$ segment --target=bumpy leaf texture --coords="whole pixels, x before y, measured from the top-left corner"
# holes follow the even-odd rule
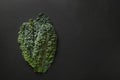
[[[49,18],[49,17],[42,13],[40,13],[36,19],[37,20],[32,20],[31,18],[28,22],[24,22],[20,27],[20,31],[18,33],[18,42],[20,45],[20,49],[22,50],[22,54],[25,60],[26,61],[28,62],[31,67],[32,67],[35,72],[45,73],[49,68],[50,67],[52,62],[53,62],[55,56],[57,41],[57,36],[54,28]]]

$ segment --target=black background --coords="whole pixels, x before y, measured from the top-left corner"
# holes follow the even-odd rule
[[[120,80],[120,27],[119,29],[120,23],[119,24],[120,15],[120,5],[119,0],[0,0],[0,80]],[[29,18],[35,18],[36,15],[41,12],[45,12],[51,18],[55,28],[59,37],[59,42],[58,49],[54,64],[52,66],[46,74],[38,74],[34,73],[32,69],[27,65],[22,56],[17,41],[17,32],[19,31],[19,27],[22,23],[23,22],[28,21]]]

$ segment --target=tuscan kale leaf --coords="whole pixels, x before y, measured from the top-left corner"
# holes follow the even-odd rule
[[[24,56],[25,61],[27,61],[31,67],[32,67],[35,72],[45,73],[49,68],[50,67],[52,62],[53,62],[55,56],[57,41],[57,36],[54,28],[51,22],[49,17],[43,13],[40,13],[36,19],[34,20],[30,19],[28,22],[24,22],[20,27],[20,29],[18,33],[18,43],[20,44],[20,48],[22,52],[23,58]]]

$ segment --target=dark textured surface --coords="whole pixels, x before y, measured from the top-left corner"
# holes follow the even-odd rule
[[[119,0],[0,0],[0,80],[120,80],[120,31],[119,27],[120,25],[119,21],[120,17],[120,13],[119,8],[120,10],[120,4]],[[59,37],[59,44],[56,59],[53,65],[47,73],[42,75],[34,73],[31,68],[27,65],[21,55],[21,53],[18,46],[17,39],[17,33],[22,22],[27,21],[31,16],[35,16],[40,12],[44,12],[48,14],[52,20],[53,23]]]

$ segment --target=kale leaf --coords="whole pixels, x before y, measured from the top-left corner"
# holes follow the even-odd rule
[[[50,67],[52,62],[53,62],[55,56],[57,41],[57,36],[54,28],[49,17],[43,13],[40,13],[36,19],[34,20],[30,19],[28,22],[24,22],[20,27],[20,29],[18,33],[18,42],[20,45],[20,49],[22,50],[22,54],[25,60],[26,61],[28,62],[31,67],[32,67],[35,72],[45,73],[49,68]]]

